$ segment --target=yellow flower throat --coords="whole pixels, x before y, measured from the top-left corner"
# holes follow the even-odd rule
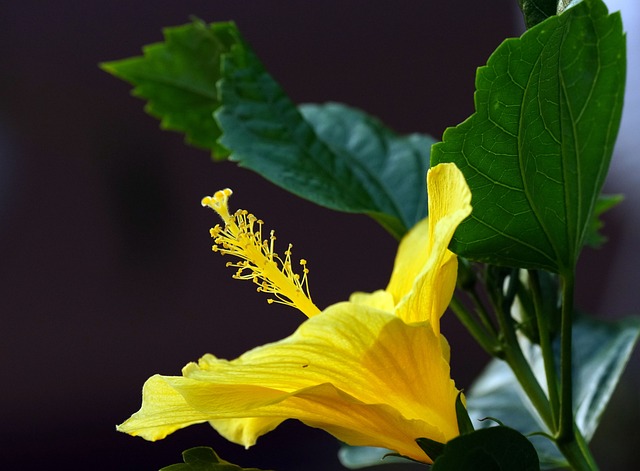
[[[291,243],[284,253],[284,261],[274,250],[276,237],[272,229],[268,240],[262,238],[262,230],[263,222],[245,210],[238,210],[232,216],[227,205],[232,192],[229,188],[216,192],[213,196],[203,198],[201,203],[215,211],[223,219],[224,227],[218,224],[209,231],[214,240],[213,251],[237,257],[239,261],[226,263],[226,266],[238,268],[233,278],[251,280],[258,285],[257,291],[273,294],[273,298],[268,299],[269,304],[275,302],[295,307],[307,316],[311,317],[321,312],[311,300],[307,278],[308,270],[306,260],[301,258],[302,276],[293,272],[291,258]]]

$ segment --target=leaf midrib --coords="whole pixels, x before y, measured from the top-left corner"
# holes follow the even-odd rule
[[[362,171],[362,173],[368,176],[368,180],[372,185],[380,190],[380,194],[382,195],[392,211],[394,216],[407,228],[411,225],[411,221],[406,221],[401,211],[399,204],[392,196],[389,192],[380,175],[372,172],[358,159],[353,156],[349,150],[340,147],[341,154],[348,160],[350,167],[356,167]],[[379,133],[377,137],[380,141],[385,156],[389,156],[389,142],[384,133]],[[413,162],[419,167],[419,158],[413,150],[411,153]],[[330,146],[315,133],[315,129],[311,126],[317,139],[325,144],[330,151],[334,149]],[[374,196],[368,190],[366,185],[362,185],[364,190],[370,197]],[[362,180],[358,177],[356,173],[353,173],[357,180],[362,183]],[[375,201],[372,197],[371,202]],[[336,152],[332,152],[335,156]]]
[[[156,75],[148,75],[144,73],[139,73],[130,76],[133,77],[138,77],[150,82],[163,85],[169,85],[181,90],[201,96],[214,101],[217,101],[218,97],[215,88],[215,84],[216,80],[214,80],[212,85],[213,93],[205,91],[203,87],[198,87],[190,86],[184,82],[177,79],[161,79]],[[141,87],[138,84],[136,88]]]
[[[533,197],[528,186],[528,181],[525,176],[523,157],[523,148],[527,141],[523,139],[524,131],[523,121],[525,112],[528,108],[524,106],[526,95],[531,83],[534,81],[533,76],[535,70],[541,70],[541,58],[548,44],[548,41],[540,50],[535,62],[531,68],[527,80],[527,84],[524,88],[521,100],[517,140],[519,169],[523,185],[523,191],[532,214],[534,215],[541,228],[547,242],[553,251],[554,259],[544,252],[545,258],[551,260],[553,266],[559,260],[558,249],[550,236],[549,230],[539,212],[537,207],[533,203]],[[560,143],[561,164],[562,162],[562,147]],[[566,219],[566,199],[565,201],[565,221]],[[562,137],[562,125],[561,123],[560,135]],[[558,54],[558,68],[560,61]],[[538,74],[538,81],[540,78],[540,74]],[[563,166],[563,174],[564,172],[564,164]],[[541,84],[538,84],[539,89]]]
[[[319,136],[314,127],[304,116],[303,112],[279,91],[271,102],[270,108],[278,111],[279,116],[282,112],[279,106],[272,101],[284,100],[290,103],[294,107],[302,125],[308,127],[316,140],[332,157],[332,162],[338,162],[342,156],[348,163],[347,170],[359,184],[362,190],[359,194],[367,195],[366,200],[360,197],[355,199],[360,206],[367,211],[379,212],[381,208],[376,204],[372,194],[363,183],[362,179],[350,168],[358,168],[363,174],[368,175],[372,185],[378,188],[390,207],[394,211],[392,215],[406,228],[407,224],[396,203],[390,196],[380,179],[373,174],[347,150],[341,149],[340,155],[324,140]],[[294,142],[298,152],[305,156],[306,160],[314,164],[314,169],[321,170],[326,179],[333,180],[335,185],[346,194],[350,194],[348,185],[340,179],[335,181],[332,177],[336,173],[331,171],[330,162],[326,159],[319,159],[311,150],[313,146],[302,146],[292,131],[288,127],[284,132],[290,136],[289,142]],[[266,71],[259,71],[256,83],[263,84],[266,78],[270,84],[270,78]],[[383,136],[384,146],[388,150],[388,143]],[[263,92],[263,96],[272,96],[271,93]],[[282,122],[287,122],[283,118]]]

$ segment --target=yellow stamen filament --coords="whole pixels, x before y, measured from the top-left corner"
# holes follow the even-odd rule
[[[251,280],[258,285],[257,291],[274,295],[267,302],[285,304],[296,308],[309,317],[321,312],[311,300],[307,276],[309,272],[306,260],[301,258],[302,276],[293,272],[291,257],[291,243],[284,253],[284,261],[275,251],[275,233],[271,231],[268,240],[262,238],[262,230],[263,222],[245,210],[238,210],[231,216],[228,207],[228,200],[232,193],[230,188],[216,192],[213,196],[202,198],[202,205],[212,208],[223,220],[224,227],[218,224],[209,231],[214,240],[213,251],[237,257],[239,261],[227,262],[226,266],[238,268],[233,278]]]

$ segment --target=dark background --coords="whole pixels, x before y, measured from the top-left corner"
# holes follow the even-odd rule
[[[200,198],[228,185],[235,191],[231,206],[249,209],[277,230],[281,249],[289,241],[294,243],[294,256],[308,258],[314,302],[321,307],[346,299],[353,290],[373,291],[386,285],[395,252],[395,241],[367,217],[335,213],[296,198],[230,163],[212,163],[206,152],[185,146],[180,134],[160,131],[157,121],[142,112],[143,102],[129,96],[130,86],[99,70],[98,63],[140,54],[140,46],[162,40],[161,27],[187,23],[191,14],[208,21],[235,20],[270,72],[296,102],[342,101],[379,117],[397,132],[426,132],[438,138],[446,126],[455,125],[473,112],[474,72],[503,39],[522,31],[515,0],[454,2],[355,0],[306,1],[262,0],[52,2],[31,0],[0,5],[0,312],[0,468],[5,469],[42,469],[49,465],[65,465],[70,469],[116,470],[153,470],[179,461],[182,449],[207,444],[238,464],[283,470],[338,470],[335,440],[326,434],[289,421],[248,451],[224,441],[205,425],[190,427],[154,444],[115,432],[115,426],[140,407],[140,385],[153,373],[178,374],[182,366],[208,352],[230,359],[253,347],[289,335],[303,319],[292,309],[268,305],[250,284],[234,281],[220,256],[211,253],[208,229],[217,222],[213,213],[200,207]],[[608,186],[611,192],[627,192],[627,203],[608,214],[606,231],[613,241],[605,249],[584,253],[577,304],[611,318],[638,311],[636,231],[640,222],[635,143],[639,106],[627,107],[621,137]],[[604,469],[631,469],[640,462],[633,444],[625,437],[639,412],[637,355],[593,443]],[[452,373],[459,387],[467,388],[487,359],[450,315],[442,327],[452,344]],[[629,16],[629,51],[637,51],[638,37],[630,25],[639,18],[637,7],[621,1]],[[629,88],[637,89],[638,72],[630,69]]]

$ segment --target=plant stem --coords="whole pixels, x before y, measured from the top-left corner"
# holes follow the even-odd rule
[[[573,271],[568,271],[561,275],[562,285],[561,339],[561,369],[560,373],[561,379],[561,391],[559,425],[557,440],[558,444],[565,441],[569,441],[574,438],[573,396],[572,379],[572,335],[573,313],[574,279],[574,275]]]
[[[530,285],[531,289],[538,329],[540,343],[543,359],[547,384],[548,395],[551,409],[553,416],[553,431],[558,430],[558,424],[560,409],[560,402],[558,390],[558,381],[555,361],[555,357],[551,341],[549,329],[548,316],[544,311],[539,276],[537,270],[529,270]]]
[[[557,445],[573,469],[579,471],[597,471],[598,467],[588,447],[584,438],[575,423],[573,411],[573,400],[572,375],[573,371],[572,358],[572,350],[573,304],[575,279],[573,270],[568,270],[561,275],[562,285],[561,340],[561,369],[560,373],[561,381],[561,388],[559,429],[556,440]]]
[[[497,334],[495,325],[492,323],[491,318],[484,304],[477,291],[475,289],[468,292],[470,296],[473,301],[477,313],[479,318],[486,330],[492,334],[495,337]]]
[[[517,337],[514,319],[511,316],[511,309],[517,289],[517,271],[512,272],[506,294],[501,291],[493,293],[491,299],[500,330],[500,337],[486,324],[487,318],[478,320],[457,297],[453,297],[450,306],[458,318],[484,350],[494,357],[499,357],[508,363],[518,381],[549,431],[555,436],[556,444],[574,471],[598,471],[598,467],[583,437],[574,422],[572,394],[572,337],[574,277],[572,272],[561,276],[563,301],[561,314],[560,381],[559,385],[549,328],[542,298],[542,293],[538,273],[532,270],[530,274],[532,295],[536,316],[548,388],[548,397],[535,376],[529,363],[525,357]]]
[[[496,337],[486,332],[486,331],[483,327],[467,309],[461,301],[454,295],[450,303],[450,307],[460,321],[483,349],[491,356],[497,356],[500,352],[500,347]]]
[[[556,442],[560,450],[574,471],[598,471],[599,469],[583,437],[578,429],[574,426],[571,440],[562,442],[558,441]]]
[[[558,431],[556,441],[559,448],[574,470],[579,471],[593,471],[598,469],[582,435],[575,425],[572,403],[572,359],[571,350],[573,315],[573,298],[574,276],[563,278],[563,304],[561,324],[561,388],[562,399],[558,395],[558,381],[555,363],[555,358],[551,343],[547,313],[543,309],[542,297],[538,273],[534,270],[529,270],[530,283],[536,315],[540,342],[548,388],[549,400],[553,415],[555,430]]]
[[[529,363],[524,356],[516,335],[513,319],[510,314],[511,305],[513,300],[508,292],[506,296],[500,296],[498,301],[494,307],[504,340],[505,360],[509,365],[526,394],[549,430],[555,431],[553,414],[548,399],[533,372]],[[518,274],[512,274],[511,288],[515,287],[516,281],[514,277]]]

